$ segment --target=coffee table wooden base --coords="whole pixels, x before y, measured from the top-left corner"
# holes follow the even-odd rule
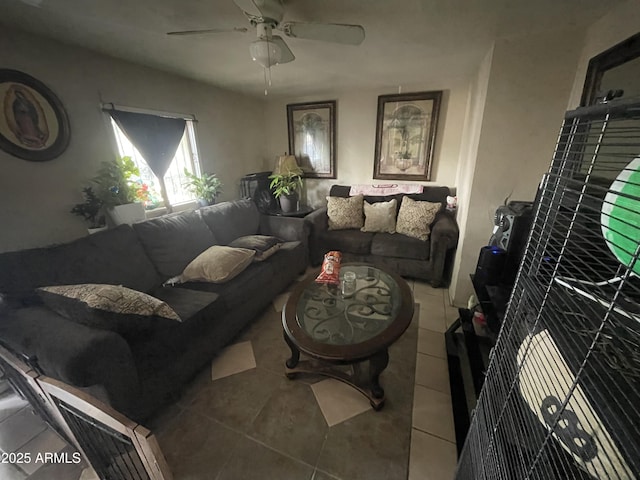
[[[292,379],[298,374],[317,374],[333,378],[349,385],[357,390],[368,398],[371,405],[376,411],[381,409],[384,405],[385,399],[385,392],[379,382],[379,376],[388,364],[389,358],[387,349],[381,350],[368,359],[369,363],[369,370],[368,381],[362,381],[361,376],[358,375],[360,364],[364,361],[354,362],[335,362],[335,365],[339,364],[344,365],[353,365],[354,370],[354,374],[350,374],[337,369],[332,362],[325,360],[317,360],[313,362],[309,360],[304,360],[300,361],[300,351],[288,342],[292,352],[292,357],[285,362],[285,373],[288,379]]]

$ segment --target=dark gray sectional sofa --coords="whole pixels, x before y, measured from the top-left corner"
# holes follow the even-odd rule
[[[62,245],[0,254],[0,292],[5,300],[0,315],[0,343],[35,362],[43,373],[77,387],[84,388],[135,420],[144,420],[173,398],[181,388],[247,325],[306,268],[308,256],[308,229],[303,219],[261,215],[251,199],[217,204],[200,210],[161,217],[130,226],[124,225]],[[34,291],[38,287],[82,283],[102,283],[120,285],[150,294],[167,302],[184,321],[170,326],[163,324],[136,339],[126,339],[112,331],[93,328],[65,319],[42,305]],[[265,261],[253,263],[235,278],[223,284],[193,282],[176,286],[162,286],[166,280],[180,273],[190,261],[211,245],[226,245],[238,237],[255,234],[274,235],[285,241],[281,249]]]
[[[442,203],[442,208],[431,225],[431,234],[427,242],[399,234],[362,232],[358,229],[336,230],[328,230],[327,207],[321,208],[304,217],[311,228],[309,242],[311,265],[317,265],[321,263],[324,255],[327,251],[338,250],[343,253],[343,261],[372,263],[380,265],[403,276],[426,280],[436,288],[448,285],[447,268],[451,263],[453,254],[457,245],[459,234],[458,225],[452,213],[446,211],[446,198],[450,193],[449,187],[425,187],[422,194],[407,194],[412,200]],[[386,201],[396,198],[398,210],[405,194],[384,196],[364,196],[364,200],[370,203]],[[329,196],[349,197],[350,186],[332,185]]]

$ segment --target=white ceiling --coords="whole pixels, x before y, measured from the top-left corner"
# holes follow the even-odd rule
[[[366,31],[366,39],[358,47],[284,37],[296,57],[296,61],[271,68],[273,83],[268,95],[297,95],[358,88],[379,88],[429,82],[443,77],[454,78],[473,74],[495,38],[514,36],[589,25],[623,0],[285,0],[285,21],[302,21],[362,24]],[[0,23],[89,48],[117,57],[253,95],[262,95],[264,90],[263,70],[249,57],[249,44],[255,37],[255,31],[232,0],[0,0]],[[248,33],[227,33],[184,37],[166,36],[167,31],[238,26],[251,28]]]

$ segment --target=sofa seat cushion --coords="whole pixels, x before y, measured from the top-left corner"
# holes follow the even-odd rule
[[[428,260],[430,251],[430,240],[424,241],[420,240],[401,234],[378,233],[373,236],[371,247],[371,254],[382,256],[420,260]]]
[[[146,337],[130,343],[139,376],[143,380],[149,377],[154,377],[167,368],[167,364],[178,361],[183,355],[187,354],[195,338],[209,336],[211,331],[216,329],[216,325],[222,322],[227,312],[226,307],[217,294],[208,292],[175,287],[161,287],[154,291],[155,295],[162,299],[183,316],[184,320],[178,327],[170,330],[156,330]]]
[[[101,284],[80,284],[74,285],[43,287],[38,289],[38,293],[48,307],[60,315],[70,320],[90,327],[114,331],[126,338],[134,338],[141,335],[146,335],[148,331],[157,328],[166,328],[174,323],[183,322],[180,316],[166,303],[150,295],[120,286]]]
[[[266,260],[272,267],[277,276],[280,272],[289,272],[293,269],[296,274],[301,272],[305,268],[307,261],[307,252],[305,246],[299,241],[289,241],[281,244],[279,250],[273,255]]]
[[[243,271],[230,281],[225,283],[191,282],[176,285],[177,288],[185,288],[204,291],[218,294],[228,310],[236,308],[244,303],[263,288],[264,284],[271,282],[275,273],[269,260],[262,262],[256,262],[252,263]],[[271,259],[280,254],[278,251]]]
[[[203,314],[208,313],[224,314],[226,309],[218,294],[206,291],[192,290],[187,288],[165,287],[159,287],[152,292],[153,296],[164,302],[168,305],[178,314],[185,324],[189,322],[199,321]],[[215,304],[215,308],[211,308]]]
[[[237,238],[244,236],[257,234],[259,230],[260,214],[255,203],[249,199],[245,199],[231,202],[226,202],[202,208],[198,211],[205,223],[221,245],[228,245]]]
[[[179,275],[189,263],[201,253],[211,246],[218,243],[212,233],[199,215],[197,211],[188,211],[157,218],[134,224],[133,227],[145,249],[161,275],[165,279]]]
[[[350,229],[348,230],[328,231],[320,232],[319,237],[324,249],[328,251],[333,250],[362,254],[366,254],[370,253],[372,240],[375,234],[370,232],[362,232],[358,229]]]

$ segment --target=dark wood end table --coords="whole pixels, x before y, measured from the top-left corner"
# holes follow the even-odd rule
[[[298,210],[290,212],[284,212],[280,209],[273,210],[268,212],[268,214],[274,216],[295,217],[300,218],[304,217],[314,211],[313,207],[303,206],[298,209]]]
[[[368,397],[373,408],[379,410],[384,405],[385,393],[378,378],[389,363],[388,347],[402,335],[411,322],[414,309],[413,296],[407,283],[399,276],[366,264],[347,264],[342,265],[340,277],[348,270],[356,273],[356,292],[346,298],[341,293],[341,287],[315,283],[316,273],[296,286],[285,305],[282,316],[284,338],[291,351],[291,357],[286,361],[285,372],[289,379],[300,373],[313,373],[328,376],[349,384]],[[335,367],[339,365],[351,365],[353,373],[348,373]],[[316,360],[299,361],[301,353]],[[368,374],[362,370],[368,362]]]

